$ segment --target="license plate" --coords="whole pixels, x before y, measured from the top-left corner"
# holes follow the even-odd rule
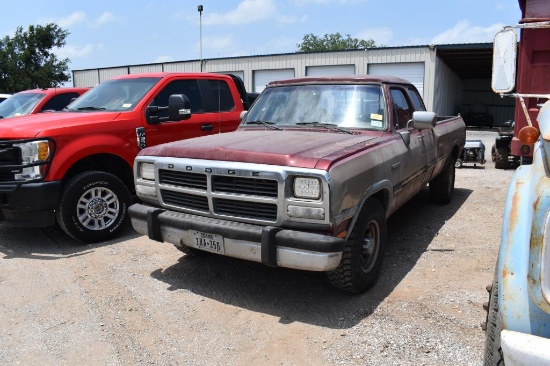
[[[220,254],[224,254],[225,250],[224,249],[224,243],[222,235],[213,234],[197,231],[192,231],[193,246],[198,249]]]

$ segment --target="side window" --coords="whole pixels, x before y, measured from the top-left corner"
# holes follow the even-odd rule
[[[57,95],[52,98],[42,107],[41,112],[49,110],[59,111],[66,107],[73,99],[78,97],[80,95],[74,91],[70,93],[66,93]]]
[[[422,99],[415,88],[408,88],[409,94],[413,103],[415,111],[425,111],[425,108],[423,104]]]
[[[185,94],[189,99],[191,103],[191,111],[193,114],[204,113],[203,102],[197,81],[196,79],[186,79],[184,80],[175,80],[166,85],[153,100],[150,105],[157,106],[167,106],[168,104],[169,96],[175,94]],[[168,110],[158,111],[158,117],[168,117]]]
[[[235,107],[234,101],[229,87],[225,81],[221,80],[208,80],[209,84],[213,103],[209,108],[207,108],[206,112],[225,112],[233,110]]]
[[[390,93],[392,98],[394,113],[394,125],[395,129],[401,129],[406,128],[408,121],[412,118],[412,114],[413,110],[409,103],[404,90],[399,88],[391,88]]]

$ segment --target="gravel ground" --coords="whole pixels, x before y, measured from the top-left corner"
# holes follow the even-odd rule
[[[468,130],[468,139],[481,139],[485,142],[487,163],[483,166],[466,165],[457,171],[455,197],[450,205],[440,206],[431,203],[426,189],[390,218],[387,250],[380,280],[374,288],[362,295],[351,295],[333,289],[322,274],[270,268],[261,265],[215,256],[187,257],[170,245],[153,242],[129,229],[121,239],[94,245],[80,246],[54,230],[22,229],[0,225],[0,364],[32,365],[231,365],[479,365],[483,359],[484,335],[479,324],[486,318],[481,304],[489,299],[485,287],[491,281],[498,249],[505,196],[513,170],[495,170],[490,158],[490,150],[496,131]]]

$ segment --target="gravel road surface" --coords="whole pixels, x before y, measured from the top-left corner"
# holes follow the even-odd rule
[[[409,365],[481,365],[485,333],[479,328],[486,315],[481,305],[489,298],[484,286],[491,282],[499,243],[505,197],[514,170],[495,170],[490,158],[490,149],[496,135],[494,131],[468,130],[468,139],[481,139],[485,142],[487,163],[483,166],[466,165],[457,170],[455,196],[450,205],[432,205],[427,188],[389,219],[388,245],[380,280],[373,289],[363,295],[351,295],[332,288],[322,274],[272,268],[213,255],[201,257],[186,256],[171,245],[154,242],[128,228],[121,239],[93,245],[80,245],[54,230],[22,229],[0,224],[0,363],[7,365]]]

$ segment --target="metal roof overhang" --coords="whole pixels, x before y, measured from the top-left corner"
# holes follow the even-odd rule
[[[436,45],[437,56],[442,60],[462,79],[491,79],[492,69],[493,43],[476,43],[474,44],[458,44]]]

